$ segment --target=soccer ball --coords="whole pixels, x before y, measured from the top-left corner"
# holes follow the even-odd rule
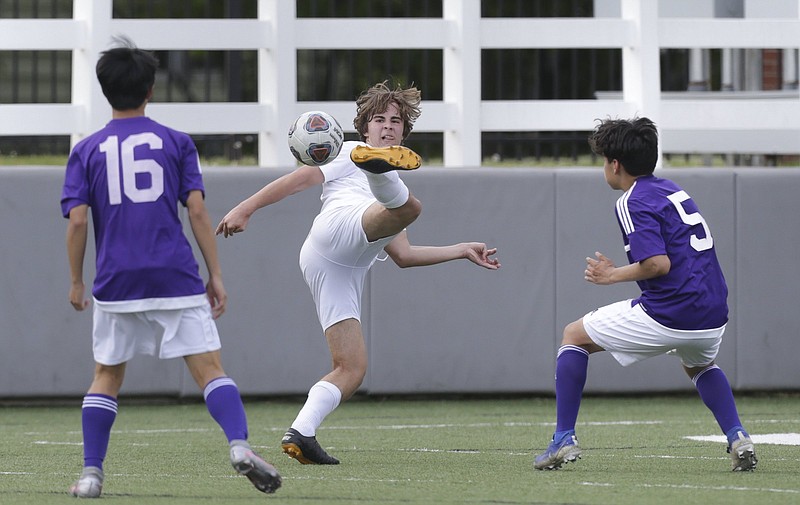
[[[308,111],[299,116],[290,127],[288,133],[288,141],[289,149],[297,160],[307,165],[318,166],[324,165],[337,157],[341,149],[344,138],[343,130],[336,119],[323,111]]]

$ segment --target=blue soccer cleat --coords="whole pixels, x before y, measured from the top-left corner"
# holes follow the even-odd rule
[[[582,451],[578,445],[577,439],[573,431],[557,441],[554,439],[549,445],[546,451],[536,457],[534,463],[534,468],[538,470],[555,470],[560,468],[563,464],[575,461],[581,457]]]

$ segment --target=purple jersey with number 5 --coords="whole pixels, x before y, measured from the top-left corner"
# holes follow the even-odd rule
[[[675,182],[650,175],[637,178],[633,186],[620,197],[616,204],[616,212],[628,258],[631,263],[639,262],[656,255],[668,255],[671,265],[670,270],[666,275],[637,282],[643,293],[633,304],[640,303],[649,316],[663,325],[673,329],[692,330],[719,328],[726,324],[728,315],[726,283],[716,256],[711,233],[693,200]]]
[[[146,117],[111,120],[104,128],[79,142],[72,151],[68,160],[61,201],[62,212],[65,218],[74,206],[88,204],[93,218],[96,252],[96,274],[92,292],[96,299],[109,302],[190,296],[205,293],[205,288],[191,247],[184,233],[178,210],[178,201],[185,206],[190,190],[204,190],[196,147],[189,136],[166,127]]]

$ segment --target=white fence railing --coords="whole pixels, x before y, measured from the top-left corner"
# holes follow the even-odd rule
[[[482,131],[589,131],[598,117],[650,116],[660,127],[663,153],[706,153],[800,154],[800,96],[797,91],[759,95],[751,92],[746,98],[731,100],[729,95],[712,93],[665,97],[660,90],[660,49],[665,48],[789,48],[795,56],[800,45],[800,17],[767,19],[715,19],[659,18],[657,0],[621,0],[620,18],[535,18],[513,19],[481,18],[480,0],[443,0],[443,18],[359,19],[297,19],[294,0],[258,0],[258,19],[225,19],[137,20],[112,18],[112,0],[75,0],[72,20],[34,19],[0,19],[0,50],[72,50],[72,99],[70,104],[0,104],[0,135],[70,135],[74,141],[105,124],[111,113],[95,79],[94,68],[99,53],[108,48],[113,35],[126,34],[144,49],[256,50],[258,54],[258,101],[250,103],[152,103],[147,115],[191,134],[259,133],[259,165],[273,167],[293,164],[285,142],[287,127],[299,113],[316,107],[329,111],[347,128],[356,110],[352,102],[297,102],[296,97],[296,50],[301,49],[364,49],[365,43],[396,44],[398,48],[441,48],[444,56],[444,100],[423,102],[424,112],[414,131],[443,132],[445,166],[479,166]],[[481,50],[504,48],[591,48],[596,47],[622,49],[623,91],[593,100],[481,101]]]

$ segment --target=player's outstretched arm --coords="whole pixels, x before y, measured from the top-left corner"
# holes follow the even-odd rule
[[[324,175],[318,167],[304,165],[290,173],[283,176],[268,184],[256,193],[240,203],[230,211],[226,215],[217,226],[215,232],[216,236],[221,234],[226,238],[234,234],[245,231],[250,218],[258,209],[278,202],[291,195],[320,184],[324,183]]]
[[[498,259],[491,257],[497,252],[496,248],[488,248],[485,243],[475,242],[468,242],[444,246],[415,246],[410,244],[406,231],[401,231],[384,249],[396,264],[402,268],[433,265],[459,259],[467,259],[479,266],[492,270],[497,270],[501,266]]]

